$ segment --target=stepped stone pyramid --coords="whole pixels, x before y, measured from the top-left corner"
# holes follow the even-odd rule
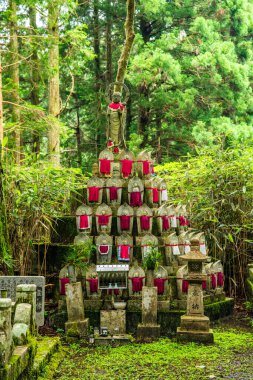
[[[108,107],[108,128],[106,148],[100,152],[98,162],[93,165],[92,177],[87,181],[87,192],[85,202],[76,209],[77,228],[78,234],[75,238],[74,244],[94,243],[96,247],[96,257],[91,258],[83,281],[85,307],[93,311],[100,311],[106,300],[112,295],[127,301],[127,311],[139,311],[141,307],[141,292],[144,285],[157,287],[158,299],[158,311],[167,311],[171,308],[181,309],[186,307],[187,283],[184,278],[188,267],[180,260],[180,256],[189,253],[191,242],[198,245],[201,253],[206,254],[205,235],[190,228],[185,206],[180,205],[176,207],[170,201],[165,180],[155,175],[154,168],[154,163],[149,152],[143,151],[136,156],[124,146],[124,122],[126,118],[126,112],[125,105],[120,102],[119,94],[115,93],[112,97],[112,102]],[[213,263],[207,264],[208,280],[202,285],[205,292],[212,291],[214,287],[214,276],[216,281],[215,289],[219,289],[223,298],[223,268],[219,261],[215,268]],[[147,257],[159,251],[162,256],[159,265],[150,270],[144,268],[143,264]],[[61,294],[64,294],[64,286],[66,267],[60,272]]]

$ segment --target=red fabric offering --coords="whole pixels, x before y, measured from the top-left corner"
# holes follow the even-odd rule
[[[143,285],[143,281],[144,277],[132,277],[134,278],[130,278],[132,282],[132,288],[133,292],[141,292],[142,290]]]
[[[143,174],[145,175],[150,174],[150,163],[147,161],[143,161]]]
[[[224,279],[223,274],[222,272],[218,272],[217,275],[217,283],[219,287],[222,287],[224,284]]]
[[[79,229],[85,229],[89,228],[89,222],[88,215],[81,215],[80,218]]]
[[[109,217],[112,215],[97,215],[98,219],[98,224],[101,225],[108,225],[109,221]]]
[[[152,189],[153,193],[153,202],[155,203],[159,202],[159,192],[157,188],[154,188]]]
[[[183,216],[179,216],[179,222],[180,226],[189,226],[190,223],[189,222],[187,218]]]
[[[163,231],[167,231],[170,227],[170,224],[169,217],[165,215],[163,216],[162,217],[162,227]]]
[[[164,278],[155,278],[154,281],[154,286],[157,287],[157,291],[158,295],[162,295],[164,293],[165,287],[165,281],[168,279]]]
[[[117,192],[118,188],[114,186],[113,186],[109,188],[110,196],[110,201],[113,201],[118,199],[118,194]]]
[[[205,290],[207,289],[207,282],[206,281],[202,281],[202,289]]]
[[[98,187],[91,187],[89,188],[88,189],[88,198],[89,202],[98,202],[99,198],[99,192],[100,188]]]
[[[121,230],[129,230],[130,228],[130,217],[132,216],[128,215],[121,215],[120,218],[120,226]]]
[[[110,103],[109,107],[112,109],[119,109],[123,110],[125,108],[124,103],[123,105],[120,101],[119,103]]]
[[[90,286],[90,293],[97,293],[98,291],[98,279],[96,278],[92,278],[85,280],[88,281]]]
[[[100,172],[101,174],[110,175],[111,171],[111,161],[107,159],[100,159]]]
[[[211,285],[212,289],[215,289],[217,285],[216,275],[215,274],[211,274]]]
[[[120,258],[125,260],[129,260],[130,259],[129,254],[129,245],[121,245],[120,248]]]
[[[66,287],[65,289],[66,284],[70,283],[70,279],[68,278],[61,278],[60,281],[60,294],[62,295],[66,295]]]
[[[138,192],[131,192],[130,197],[130,206],[134,206],[133,207],[137,206],[141,206],[142,205],[141,192],[137,191]]]
[[[123,177],[126,178],[130,176],[132,171],[132,166],[133,162],[132,160],[124,159],[125,160],[121,160],[121,168]]]
[[[109,246],[107,245],[101,245],[100,244],[99,249],[100,254],[108,254],[109,250]]]
[[[189,282],[187,280],[183,279],[182,284],[182,291],[183,293],[187,293],[188,292]]]
[[[142,230],[149,230],[150,226],[150,216],[145,215],[141,215],[143,216],[140,216],[140,225]]]

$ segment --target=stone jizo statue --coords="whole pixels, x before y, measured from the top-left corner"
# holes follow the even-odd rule
[[[112,96],[112,101],[109,105],[107,111],[108,128],[107,129],[107,140],[111,139],[113,141],[114,145],[118,146],[123,144],[124,146],[124,134],[126,119],[126,109],[125,104],[121,102],[121,93],[119,92],[114,92]]]

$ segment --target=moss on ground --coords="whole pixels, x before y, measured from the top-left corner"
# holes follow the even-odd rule
[[[55,378],[62,380],[73,379],[71,380],[102,379],[140,379],[147,380],[152,378],[164,380],[176,379],[185,380],[200,380],[213,378],[218,379],[236,379],[241,380],[252,379],[253,365],[251,358],[253,354],[253,336],[252,331],[247,332],[233,329],[225,331],[216,329],[214,335],[216,344],[207,346],[190,343],[191,344],[178,344],[173,340],[166,338],[150,344],[135,344],[114,348],[101,346],[96,348],[82,347],[78,344],[73,344],[65,348],[65,357],[63,361],[55,374]]]

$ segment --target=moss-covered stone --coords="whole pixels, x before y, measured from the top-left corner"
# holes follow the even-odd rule
[[[230,298],[226,298],[225,300],[222,300],[205,306],[204,311],[206,316],[207,315],[210,319],[212,321],[216,320],[218,319],[229,315],[232,314],[234,306],[234,299]]]

